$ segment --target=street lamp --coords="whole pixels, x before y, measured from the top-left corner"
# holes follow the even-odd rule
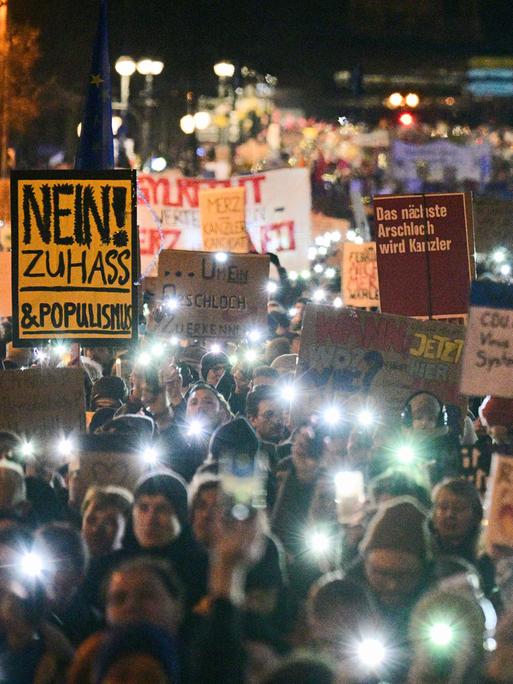
[[[219,79],[218,92],[218,97],[224,97],[227,95],[225,87],[227,81],[233,77],[235,70],[234,64],[226,60],[222,60],[214,65],[214,72]]]
[[[128,56],[122,56],[116,61],[115,66],[116,72],[120,75],[121,79],[120,95],[120,100],[123,111],[125,112],[128,107],[130,79],[135,72],[136,68],[136,64],[132,58]]]
[[[142,125],[142,135],[141,154],[142,164],[147,159],[150,153],[151,110],[155,105],[153,98],[153,79],[162,73],[165,64],[159,60],[153,60],[149,58],[143,58],[136,63],[136,68],[138,72],[145,77],[145,88],[143,92],[144,100],[144,115]]]

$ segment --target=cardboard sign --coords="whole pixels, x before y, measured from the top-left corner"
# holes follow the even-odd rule
[[[8,317],[12,315],[12,294],[11,271],[11,256],[10,252],[0,252],[0,317]]]
[[[86,490],[91,485],[104,486],[112,485],[124,487],[133,491],[138,480],[147,468],[142,459],[140,453],[132,452],[80,451],[79,458],[80,481]]]
[[[285,168],[250,175],[234,176],[226,180],[183,177],[179,170],[171,169],[159,174],[138,174],[139,201],[138,216],[142,269],[146,269],[159,248],[163,234],[163,248],[168,249],[199,250],[203,249],[199,204],[199,195],[202,190],[236,187],[244,188],[245,194],[245,224],[252,243],[259,253],[278,252],[284,268],[300,270],[304,267],[306,252],[311,243],[311,193],[309,171],[304,168]],[[155,220],[154,213],[160,218],[162,231],[160,232]]]
[[[69,171],[35,172],[15,171],[11,173],[13,296],[13,334],[15,345],[33,346],[40,340],[56,338],[102,344],[126,343],[137,336],[137,301],[135,283],[138,271],[135,200],[135,171],[109,171],[87,172]]]
[[[47,442],[57,439],[62,432],[83,431],[85,426],[84,370],[77,368],[33,368],[24,370],[8,370],[0,372],[0,430],[8,430]]]
[[[438,322],[386,315],[354,309],[335,309],[331,307],[308,304],[303,324],[299,360],[308,370],[301,376],[301,384],[305,390],[305,405],[309,399],[311,405],[322,405],[335,399],[359,405],[370,397],[383,417],[389,416],[396,425],[402,408],[412,394],[421,390],[432,392],[443,402],[464,408],[466,402],[458,393],[460,362],[463,346],[463,327]]]
[[[468,294],[473,271],[471,256],[474,252],[472,215],[470,194],[462,193],[389,196],[374,196],[375,229],[381,308],[382,312],[407,316],[431,318],[449,318],[466,315],[468,308]]]
[[[480,396],[488,394],[508,398],[513,397],[513,286],[489,281],[480,281],[472,283],[471,304],[462,368],[461,393],[472,396]]]
[[[267,324],[267,297],[266,286],[269,268],[269,257],[257,255],[240,255],[228,254],[226,262],[219,262],[214,253],[165,250],[159,256],[159,270],[160,292],[165,317],[159,324],[159,332],[184,338],[196,338],[241,339],[249,328],[265,328]],[[170,311],[169,302],[176,306]]]
[[[494,544],[513,548],[513,456],[494,454],[492,460],[490,476],[488,480],[487,501],[487,512],[488,524],[486,528],[486,545],[489,552]]]
[[[343,246],[342,277],[342,295],[345,306],[364,307],[380,307],[376,254],[376,244],[372,242],[358,244],[351,242],[345,242]]]
[[[248,235],[245,228],[245,210],[244,187],[235,187],[206,190],[199,190],[199,203],[203,244],[203,250],[217,252],[247,253],[249,249]]]

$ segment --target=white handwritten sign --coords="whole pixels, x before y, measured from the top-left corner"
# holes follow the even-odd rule
[[[473,396],[489,394],[505,398],[513,397],[513,286],[495,282],[477,281],[472,284],[470,314],[462,366],[461,390],[462,394]]]

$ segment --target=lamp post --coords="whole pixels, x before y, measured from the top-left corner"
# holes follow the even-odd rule
[[[164,62],[157,60],[153,60],[149,58],[145,58],[138,61],[136,65],[137,72],[145,77],[145,87],[142,94],[144,98],[144,112],[141,135],[142,139],[141,148],[141,161],[143,165],[150,153],[151,112],[155,104],[153,97],[153,83],[154,77],[160,75],[164,67]]]
[[[125,112],[128,108],[130,80],[136,70],[136,63],[130,56],[122,56],[116,61],[115,66],[116,71],[120,76],[120,101],[123,112]]]

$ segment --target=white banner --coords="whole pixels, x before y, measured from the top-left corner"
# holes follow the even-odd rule
[[[307,264],[307,252],[311,239],[311,192],[308,169],[280,169],[247,176],[235,176],[225,181],[209,179],[183,177],[177,169],[157,174],[138,174],[138,181],[140,189],[161,221],[165,240],[163,247],[169,249],[203,250],[198,197],[200,189],[227,187],[244,187],[246,200],[246,227],[256,250],[261,253],[276,252],[285,268],[300,270]],[[152,213],[139,197],[137,218],[140,238],[142,271],[144,272],[160,245],[159,231]]]
[[[488,182],[491,169],[491,154],[490,147],[487,143],[477,144],[455,144],[445,140],[424,144],[412,144],[396,141],[392,144],[392,159],[394,176],[397,180],[406,181],[419,178],[418,167],[419,163],[427,164],[427,170],[426,179],[432,181],[443,181],[446,169],[453,168],[457,181],[470,180],[478,182]]]

